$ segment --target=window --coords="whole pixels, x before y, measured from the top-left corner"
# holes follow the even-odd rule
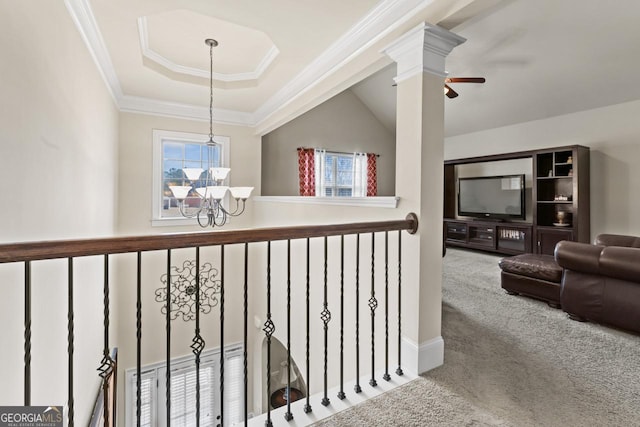
[[[354,194],[354,156],[335,153],[326,153],[324,159],[324,183],[322,195],[327,196],[344,196],[349,197]]]
[[[228,167],[229,137],[214,136],[214,142],[220,145],[211,148],[206,145],[208,135],[154,130],[153,135],[153,225],[173,225],[186,223],[195,221],[184,218],[179,213],[177,201],[173,196],[169,188],[172,185],[190,185],[182,171],[183,168],[199,168],[206,169],[210,157],[216,167]],[[193,206],[199,203],[199,197],[186,198],[187,203]]]
[[[363,197],[367,196],[367,155],[363,153],[339,153],[316,149],[315,152],[315,183],[316,195],[326,197]]]
[[[171,361],[171,426],[188,426],[195,425],[196,399],[196,372],[193,356],[187,356]],[[149,366],[143,368],[141,378],[141,426],[150,427],[167,425],[166,418],[166,365],[162,363]],[[200,426],[217,426],[220,404],[220,353],[219,349],[202,352],[200,367]],[[242,347],[235,346],[225,350],[225,410],[225,426],[244,421],[244,369]],[[135,369],[129,369],[127,373],[127,426],[136,426],[137,373]]]

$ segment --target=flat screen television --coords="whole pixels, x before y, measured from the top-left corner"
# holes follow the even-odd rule
[[[518,175],[488,176],[464,178],[458,178],[458,215],[480,218],[495,219],[525,219],[525,185],[524,174]]]

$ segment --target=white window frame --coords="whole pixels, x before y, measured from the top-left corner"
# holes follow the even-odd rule
[[[320,149],[316,151],[316,197],[327,198],[355,198],[366,197],[366,166],[367,158],[365,153],[346,153]],[[348,186],[344,185],[338,185],[337,181],[338,171],[338,160],[341,158],[350,158],[352,162],[352,184]],[[332,179],[333,185],[327,186],[324,177],[327,163],[326,156],[332,156],[335,160],[333,167]],[[340,189],[351,189],[351,196],[338,196],[337,194]],[[326,189],[331,189],[332,194],[329,196],[326,195]]]
[[[244,401],[244,390],[243,386],[236,390],[237,395],[234,400],[229,400],[229,395],[232,387],[244,384],[243,357],[243,344],[234,344],[225,347],[225,394],[227,398],[225,405],[225,426],[243,421]],[[152,383],[151,394],[151,426],[166,426],[166,362],[158,362],[141,368],[142,377],[151,379]],[[136,382],[137,368],[126,369],[125,400],[125,426],[130,427],[136,426]],[[215,377],[219,381],[220,348],[213,348],[202,351],[200,369],[212,365],[216,368]],[[194,355],[189,355],[171,359],[171,371],[195,370]],[[215,387],[213,400],[217,410],[220,404],[219,388]],[[240,360],[238,372],[232,372],[229,365],[231,360]],[[231,408],[236,407],[236,414]],[[172,396],[175,391],[171,389]]]
[[[162,218],[162,208],[163,198],[162,194],[163,186],[163,151],[162,149],[163,141],[168,140],[175,142],[191,143],[198,144],[206,144],[210,136],[203,134],[161,130],[153,129],[152,160],[153,161],[152,172],[152,226],[197,225],[197,219],[193,218],[184,218],[180,217]],[[221,167],[230,167],[229,154],[230,138],[226,136],[214,135],[214,142],[221,146]]]

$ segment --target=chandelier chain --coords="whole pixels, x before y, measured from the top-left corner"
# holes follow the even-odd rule
[[[210,103],[209,110],[210,122],[209,143],[213,143],[213,51],[214,43],[209,43],[210,49]]]

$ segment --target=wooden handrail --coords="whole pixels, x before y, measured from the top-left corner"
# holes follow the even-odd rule
[[[404,220],[399,220],[326,225],[299,226],[210,232],[165,234],[159,235],[69,240],[14,243],[0,245],[0,263],[5,263],[64,258],[148,251],[245,243],[250,243],[292,239],[297,239],[387,231],[406,230],[412,235],[418,228],[418,217],[411,212]]]

